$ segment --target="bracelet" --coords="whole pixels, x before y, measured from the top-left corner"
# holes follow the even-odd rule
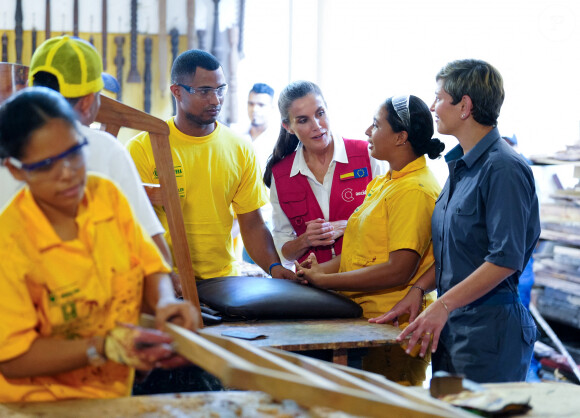
[[[441,299],[437,299],[437,301],[439,301],[443,306],[447,312],[449,318],[450,312],[447,306]]]
[[[102,366],[107,362],[107,358],[104,354],[100,354],[98,350],[98,345],[103,343],[100,337],[92,336],[94,337],[89,338],[86,354],[89,365],[94,367],[98,367]]]
[[[411,289],[416,288],[420,290],[422,295],[422,297],[424,297],[426,293],[426,290],[425,289],[421,287],[416,285],[412,285],[411,288]]]
[[[272,269],[276,266],[281,266],[283,265],[279,262],[276,262],[272,263],[269,267],[269,273],[270,277],[272,275],[271,273]]]
[[[413,285],[412,284],[411,289],[416,288],[420,290],[421,291],[422,305],[422,309],[425,309],[426,307],[426,296],[425,298],[426,293],[425,289],[417,285]]]

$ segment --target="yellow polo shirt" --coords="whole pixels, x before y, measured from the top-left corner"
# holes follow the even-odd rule
[[[350,271],[377,264],[387,262],[391,252],[403,249],[413,250],[421,256],[419,267],[409,284],[412,284],[434,264],[431,236],[431,218],[437,198],[441,189],[433,174],[427,166],[425,157],[423,155],[406,166],[400,171],[391,171],[374,179],[367,187],[365,200],[350,217],[344,235],[340,272]],[[388,311],[405,296],[408,290],[408,285],[371,292],[342,292],[363,307],[363,317],[369,318],[378,316]],[[433,299],[432,293],[428,298],[429,304]]]
[[[217,121],[214,132],[204,137],[189,136],[178,130],[172,118],[167,121],[170,130],[169,139],[177,184],[191,258],[196,278],[201,279],[238,275],[231,232],[234,212],[238,214],[250,213],[268,203],[268,196],[262,180],[260,168],[251,143]],[[134,161],[143,182],[150,183],[159,183],[156,167],[148,132],[142,132],[127,143],[127,147]],[[167,232],[167,217],[162,207],[155,207],[156,212]],[[166,232],[166,240],[171,245],[171,236]]]
[[[153,242],[134,219],[129,204],[121,193],[111,181],[89,174],[84,197],[79,207],[76,221],[79,230],[77,239],[66,241],[61,240],[35,202],[28,188],[22,189],[0,215],[0,318],[0,362],[9,360],[25,353],[36,338],[45,337],[66,339],[85,338],[96,335],[105,335],[118,321],[136,324],[140,313],[144,276],[157,272],[169,272],[168,268]],[[17,379],[5,379],[0,373],[0,402],[29,401],[46,401],[74,398],[107,398],[131,395],[133,373],[130,368],[108,361],[103,367],[86,367],[56,375]]]

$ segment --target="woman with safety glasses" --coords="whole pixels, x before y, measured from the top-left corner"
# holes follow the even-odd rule
[[[0,338],[0,402],[45,401],[72,398],[107,398],[130,395],[134,369],[146,370],[156,367],[172,367],[186,363],[172,350],[170,337],[160,331],[136,327],[140,312],[154,313],[159,327],[167,320],[173,320],[190,329],[197,328],[198,316],[191,304],[175,300],[168,268],[151,239],[134,219],[127,200],[109,180],[86,173],[84,152],[87,141],[78,134],[74,111],[61,95],[49,89],[36,87],[24,90],[9,99],[0,109],[0,156],[13,176],[27,184],[0,213]]]
[[[405,296],[408,290],[418,295],[426,306],[433,301],[433,296],[415,283],[434,263],[431,235],[431,218],[440,187],[426,163],[425,153],[432,159],[438,158],[444,147],[443,143],[434,136],[433,120],[428,106],[416,96],[396,96],[388,99],[379,107],[372,124],[366,131],[371,155],[376,159],[389,162],[390,169],[387,174],[376,177],[367,187],[364,201],[349,218],[344,235],[342,254],[331,261],[321,264],[313,254],[297,269],[297,276],[318,287],[340,291],[363,307],[363,316],[368,319],[375,317],[390,309]],[[399,345],[371,348],[362,361],[363,369],[383,374],[391,380],[408,385],[418,385],[424,381],[429,359],[409,356]],[[402,316],[396,325],[405,327],[409,318]]]

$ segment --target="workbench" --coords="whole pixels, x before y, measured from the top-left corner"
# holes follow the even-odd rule
[[[185,394],[158,395],[104,400],[81,400],[23,404],[0,404],[0,416],[7,418],[30,418],[34,417],[53,418],[76,418],[80,416],[84,418],[114,418],[118,417],[129,418],[178,417],[195,416],[228,417],[237,411],[237,416],[248,417],[268,417],[293,412],[295,417],[324,416],[331,416],[330,411],[322,408],[301,409],[291,402],[276,403],[267,395],[260,392],[231,391],[229,392],[204,392]],[[562,417],[578,417],[580,409],[580,386],[563,383],[510,383],[483,385],[492,389],[529,394],[533,398],[531,402],[533,409],[524,415],[518,415],[527,418]],[[346,413],[337,416],[348,417]]]
[[[254,346],[278,348],[287,351],[332,350],[332,361],[346,366],[349,349],[373,347],[391,344],[399,344],[395,341],[401,330],[391,325],[370,323],[365,319],[335,319],[331,320],[261,320],[246,322],[228,322],[206,327],[199,333],[219,336],[233,332],[240,332],[266,336],[248,341]]]

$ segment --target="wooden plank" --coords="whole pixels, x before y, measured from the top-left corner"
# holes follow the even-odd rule
[[[173,245],[173,251],[176,263],[178,269],[185,298],[193,303],[196,308],[200,309],[195,280],[195,274],[193,270],[177,188],[177,184],[174,172],[174,168],[168,136],[169,132],[169,127],[164,121],[146,113],[130,107],[106,96],[101,96],[101,107],[95,120],[110,127],[114,126],[117,131],[120,126],[149,132],[155,162],[159,176],[163,203],[167,218],[169,230]]]
[[[268,393],[278,400],[289,398],[306,407],[317,406],[324,406],[340,410],[349,413],[375,417],[384,417],[385,414],[400,417],[441,417],[464,416],[460,413],[452,414],[448,411],[442,412],[435,408],[419,404],[400,397],[394,397],[388,400],[373,394],[360,390],[341,386],[329,381],[324,387],[295,375],[288,373],[257,366],[213,343],[200,336],[173,324],[167,323],[166,330],[176,342],[176,349],[180,354],[220,379],[224,385],[247,390],[259,390]]]
[[[159,134],[169,134],[169,126],[162,120],[146,113],[130,107],[107,96],[101,95],[101,107],[95,121],[107,124],[112,124],[133,129]]]
[[[330,380],[343,386],[361,389],[388,399],[394,396],[400,396],[413,402],[435,408],[452,415],[461,414],[466,417],[471,417],[471,414],[460,411],[448,404],[416,391],[412,388],[403,386],[391,381],[387,380],[384,376],[332,363],[326,362],[312,358],[272,348],[263,348],[262,350],[269,352],[286,361],[294,364]]]
[[[335,320],[271,321],[264,321],[224,323],[206,328],[201,332],[205,335],[211,334],[219,336],[223,332],[241,330],[252,333],[266,335],[268,338],[251,341],[252,345],[273,347],[293,351],[328,349],[332,350],[380,346],[388,344],[398,344],[396,338],[400,332],[399,328],[384,324],[373,324],[364,319],[334,319]]]

